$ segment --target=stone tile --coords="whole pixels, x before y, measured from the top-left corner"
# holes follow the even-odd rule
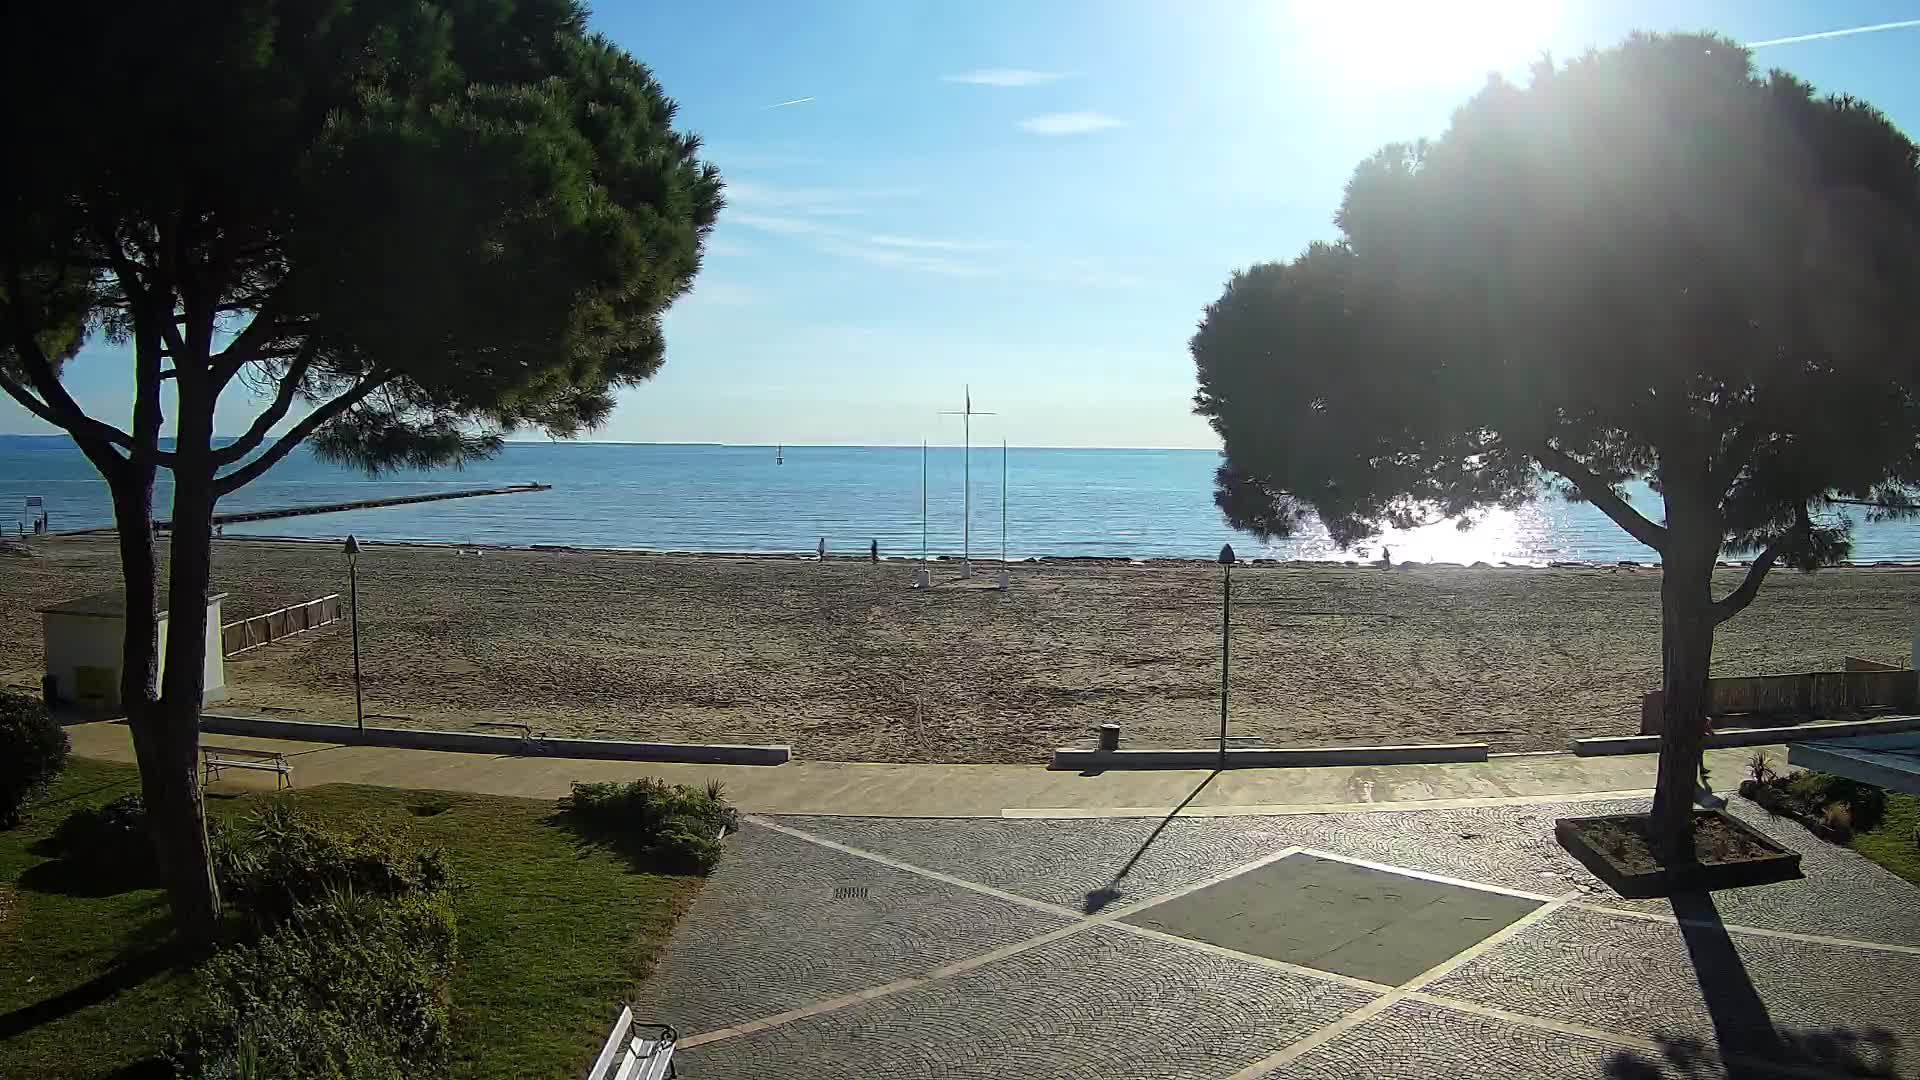
[[[1729,811],[1802,856],[1802,879],[1714,893],[1714,902],[1725,923],[1893,944],[1920,945],[1920,888],[1846,848],[1824,842],[1793,819],[1775,818],[1750,801],[1737,797],[1729,798]],[[1624,900],[1607,891],[1597,902],[1609,906],[1671,915],[1669,900]]]
[[[1920,1000],[1907,989],[1920,984],[1920,957],[1682,927],[1567,908],[1529,927],[1426,990],[1518,1013],[1646,1037],[1692,1040],[1730,1056],[1751,1056],[1774,1060],[1800,1053],[1819,1059],[1822,1041],[1856,1039],[1862,1046],[1889,1046],[1905,1059],[1920,1059]]]
[[[1481,941],[1537,907],[1539,902],[1377,870],[1331,859],[1298,853],[1126,917],[1123,921],[1236,950],[1390,985],[1401,984]]]
[[[1297,843],[1297,837],[1324,835],[1312,823],[1280,818],[1164,819],[886,819],[838,817],[782,817],[781,823],[842,843],[1079,911],[1104,909],[1168,892]]]
[[[1099,926],[949,979],[758,1033],[686,1049],[676,1060],[689,1080],[802,1080],[857,1077],[863,1080],[986,1078],[1013,1080],[1216,1080],[1274,1052],[1370,1000],[1369,994]]]
[[[1459,1012],[1419,1001],[1403,1001],[1266,1076],[1271,1080],[1355,1080],[1359,1078],[1404,1078],[1408,1080],[1601,1080],[1663,1080],[1716,1080],[1727,1075],[1716,1060],[1682,1055],[1678,1064],[1664,1055]]]
[[[684,1034],[693,1034],[792,1009],[823,999],[925,973],[955,961],[1070,924],[1071,920],[890,868],[749,824],[729,841],[726,857],[673,937],[657,969],[640,992],[634,1011],[646,1020],[672,1023]],[[841,888],[866,889],[863,897],[835,899]]]

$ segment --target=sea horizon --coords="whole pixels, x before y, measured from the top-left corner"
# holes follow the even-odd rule
[[[368,540],[498,546],[568,546],[614,550],[732,554],[808,554],[824,540],[831,555],[900,557],[1210,559],[1227,543],[1243,558],[1367,563],[1389,553],[1394,561],[1530,565],[1658,561],[1658,554],[1635,542],[1591,505],[1570,503],[1550,491],[1518,511],[1494,510],[1465,531],[1443,521],[1341,550],[1315,522],[1288,540],[1264,541],[1228,527],[1213,501],[1217,449],[1132,447],[1005,447],[974,446],[971,463],[971,529],[965,528],[967,458],[960,446],[927,444],[922,532],[923,447],[777,444],[509,441],[497,456],[459,468],[401,471],[375,478],[321,461],[303,446],[259,480],[220,502],[219,512],[238,512],[533,483],[552,485],[549,490],[227,524],[224,535],[326,539],[355,535]],[[12,535],[26,519],[25,498],[43,498],[54,532],[112,525],[107,487],[81,452],[63,435],[0,435],[0,528]],[[1855,562],[1920,559],[1920,523],[1856,521]],[[170,517],[171,483],[163,469],[155,487],[155,517]],[[1657,511],[1659,500],[1643,484],[1627,486],[1636,503]]]

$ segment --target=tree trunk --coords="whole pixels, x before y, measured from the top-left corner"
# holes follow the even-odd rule
[[[169,557],[170,612],[165,666],[153,730],[157,763],[158,794],[151,819],[177,929],[194,942],[210,941],[219,921],[221,901],[210,855],[201,790],[198,780],[199,726],[205,691],[204,673],[214,497],[211,457],[211,402],[199,401],[189,385],[181,385]]]
[[[1698,784],[1708,712],[1708,685],[1715,623],[1711,603],[1711,577],[1718,544],[1705,556],[1681,553],[1677,542],[1664,561],[1662,586],[1663,728],[1650,833],[1666,865],[1683,865],[1695,861],[1691,819]]]

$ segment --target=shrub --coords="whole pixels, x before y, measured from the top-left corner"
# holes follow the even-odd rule
[[[91,881],[133,885],[153,882],[157,877],[157,866],[142,796],[131,793],[97,807],[86,807],[72,811],[56,829],[52,838],[62,861],[73,867]]]
[[[197,1080],[241,1080],[255,1077],[282,1080],[394,1080],[442,1073],[448,1060],[449,984],[457,953],[450,894],[443,890],[380,900],[338,889],[318,904],[297,906],[275,929],[248,945],[224,949],[200,968],[199,979],[203,1010],[169,1035],[167,1055],[179,1075]]]
[[[1763,751],[1755,751],[1749,763],[1748,770],[1751,778],[1756,782],[1762,784],[1772,783],[1777,778],[1777,774],[1772,767],[1769,756]]]
[[[670,785],[653,778],[642,778],[623,785],[611,782],[573,783],[570,795],[559,801],[562,812],[648,868],[673,873],[709,873],[721,855],[720,832],[737,827],[739,814],[722,799],[724,789],[714,782],[704,790],[685,785]]]
[[[0,690],[0,829],[10,829],[20,825],[26,803],[39,794],[64,768],[69,751],[69,738],[37,698]]]
[[[1852,834],[1854,826],[1854,819],[1850,804],[1844,801],[1827,804],[1821,815],[1822,825],[1844,836]]]
[[[306,819],[285,802],[274,801],[249,815],[239,826],[219,829],[214,836],[214,865],[223,893],[259,927],[271,928],[291,917],[300,906],[318,903],[341,890],[359,897],[380,898],[444,890],[450,883],[450,869],[439,850],[408,851],[390,835],[370,832],[347,833],[325,829]]]
[[[1886,809],[1886,794],[1883,789],[1837,775],[1815,772],[1802,772],[1791,777],[1786,784],[1789,796],[1804,813],[1823,814],[1831,804],[1846,803],[1852,828],[1861,831],[1870,831],[1883,819]]]

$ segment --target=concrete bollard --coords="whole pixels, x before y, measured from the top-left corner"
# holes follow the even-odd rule
[[[925,590],[931,588],[930,570],[923,568],[915,571],[913,587],[916,590]]]
[[[1109,753],[1118,751],[1121,727],[1118,723],[1108,722],[1099,725],[1097,729],[1098,737],[1098,751],[1105,753]]]
[[[970,579],[974,576],[971,562],[968,560],[962,563],[961,577],[964,579]]]
[[[1003,569],[998,572],[996,587],[999,591],[1008,591],[1010,587],[1010,574],[1008,570]]]

